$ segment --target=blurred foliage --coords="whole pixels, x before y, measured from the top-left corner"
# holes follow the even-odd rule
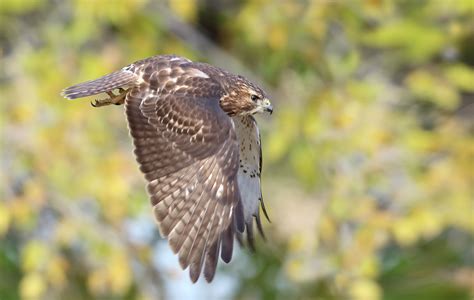
[[[152,218],[141,175],[134,161],[123,114],[118,106],[93,110],[86,101],[65,101],[58,92],[68,85],[102,75],[136,60],[156,54],[173,53],[227,67],[227,60],[217,61],[215,57],[174,32],[189,28],[248,67],[271,92],[276,112],[271,118],[258,118],[263,129],[264,163],[263,189],[273,223],[267,224],[268,242],[260,244],[256,253],[220,269],[234,278],[237,288],[228,296],[240,299],[472,299],[474,295],[473,233],[474,131],[474,10],[472,0],[434,1],[361,0],[355,1],[151,1],[145,0],[107,1],[1,0],[0,5],[0,126],[1,130],[0,275],[0,299],[152,299],[167,297],[165,278],[187,276],[183,271],[165,272],[153,263],[153,249],[157,242],[156,230],[150,237],[138,238],[129,229],[132,221]],[[170,15],[180,22],[170,26]]]

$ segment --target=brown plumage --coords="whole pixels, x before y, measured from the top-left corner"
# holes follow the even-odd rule
[[[259,212],[259,204],[263,206],[260,186],[261,156],[260,138],[257,125],[252,115],[259,112],[273,111],[264,91],[241,76],[231,74],[219,68],[203,63],[196,63],[182,57],[167,55],[148,58],[134,63],[118,71],[97,79],[66,88],[62,93],[66,98],[73,99],[107,92],[110,98],[95,101],[94,106],[125,103],[126,115],[134,145],[136,158],[148,182],[147,187],[160,232],[169,242],[171,249],[178,254],[180,264],[183,269],[189,267],[191,280],[195,283],[203,270],[205,279],[209,282],[213,280],[219,255],[225,263],[232,259],[234,237],[240,239],[246,229],[249,246],[253,247],[253,219],[257,222],[258,231],[263,235]],[[119,95],[114,94],[113,90],[119,90]]]

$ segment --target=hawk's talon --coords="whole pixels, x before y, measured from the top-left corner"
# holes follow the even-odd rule
[[[119,89],[119,93],[120,94],[116,95],[111,91],[107,91],[106,93],[109,97],[110,98],[102,99],[97,99],[91,102],[92,107],[99,107],[113,104],[116,105],[120,105],[124,103],[125,101],[126,94],[127,90],[120,88]]]
[[[95,100],[91,102],[91,105],[96,108],[99,107],[109,105],[113,103],[109,100],[111,99],[95,99]]]

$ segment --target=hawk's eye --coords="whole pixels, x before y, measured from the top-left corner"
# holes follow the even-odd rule
[[[255,102],[260,99],[260,97],[254,94],[252,95],[251,96],[251,100]]]

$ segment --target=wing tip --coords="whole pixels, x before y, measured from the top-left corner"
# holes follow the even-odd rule
[[[83,97],[90,96],[88,95],[84,95],[84,91],[80,91],[73,89],[77,86],[72,86],[64,89],[60,92],[60,96],[67,99],[68,100],[72,100]]]
[[[212,271],[206,272],[204,274],[205,279],[207,283],[211,283],[213,280],[215,276],[216,271],[214,268]]]
[[[72,100],[75,99],[73,94],[69,93],[67,88],[61,91],[59,95],[64,98],[68,100]]]
[[[250,223],[246,223],[246,228],[247,232],[246,237],[247,235],[247,244],[251,252],[256,252],[255,241],[253,230],[253,221],[248,222]]]
[[[190,267],[189,273],[190,277],[191,280],[194,285],[198,280],[200,276],[200,272],[197,272]]]
[[[259,199],[260,201],[261,207],[265,217],[269,223],[272,223],[268,215],[263,199],[262,195]]]
[[[260,215],[258,212],[256,216],[255,216],[257,228],[260,234],[264,241],[266,241],[266,237],[264,233],[263,228],[261,221]]]

